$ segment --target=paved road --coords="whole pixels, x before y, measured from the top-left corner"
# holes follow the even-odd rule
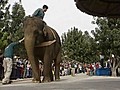
[[[8,85],[2,85],[0,82],[0,90],[120,90],[120,77],[114,77],[98,76],[88,76],[83,74],[79,74],[74,77],[70,76],[62,76],[60,81],[57,81],[56,83],[56,81],[48,83],[31,83],[31,79],[17,80],[13,81],[13,83]]]

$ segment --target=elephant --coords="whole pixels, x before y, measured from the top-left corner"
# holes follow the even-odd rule
[[[24,19],[23,23],[24,39],[25,37],[24,43],[28,58],[28,59],[30,62],[32,67],[33,77],[33,81],[37,82],[41,82],[39,66],[39,61],[40,59],[43,63],[43,69],[44,67],[43,73],[43,77],[42,82],[50,82],[54,80],[60,80],[60,73],[59,75],[60,69],[60,64],[62,60],[61,59],[61,43],[60,38],[58,34],[54,29],[49,26],[41,19],[37,17],[30,17],[30,16]],[[55,70],[54,71],[55,77],[53,77],[52,68],[52,63],[54,63]]]

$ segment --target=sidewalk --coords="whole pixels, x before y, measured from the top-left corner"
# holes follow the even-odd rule
[[[65,76],[60,76],[60,81],[54,81],[51,83],[57,82],[58,83],[69,82],[67,83],[72,82],[85,79],[91,77],[91,76],[86,75],[82,73],[81,74],[77,74],[74,76],[69,75]],[[11,80],[14,82],[11,84],[20,83],[32,83],[32,78],[23,78],[25,79],[21,79]],[[0,83],[1,85],[1,80]]]
[[[54,81],[49,83],[69,83],[83,80],[92,79],[100,79],[109,78],[107,79],[112,78],[120,79],[120,77],[116,77],[106,76],[89,76],[85,74],[81,73],[82,74],[75,74],[75,76],[68,75],[66,76],[61,76],[60,79],[61,77],[60,81]],[[24,84],[31,83],[32,85],[33,81],[32,83],[32,78],[24,78],[26,79],[21,79],[11,80],[13,81],[12,84]],[[2,85],[1,82],[0,80],[0,85]],[[34,82],[34,84],[35,84],[35,83]]]

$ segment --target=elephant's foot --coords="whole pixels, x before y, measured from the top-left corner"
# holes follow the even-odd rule
[[[51,81],[54,81],[53,77],[51,77]]]
[[[60,79],[60,77],[56,75],[55,77],[55,81],[59,81]]]
[[[51,82],[51,79],[49,78],[43,78],[42,82],[44,83]]]
[[[41,83],[41,80],[39,80],[33,79],[32,82],[35,83]]]
[[[54,80],[56,81],[60,81],[60,78],[56,79]]]

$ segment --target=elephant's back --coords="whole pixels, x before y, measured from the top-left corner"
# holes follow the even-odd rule
[[[47,30],[49,39],[54,40],[52,39],[56,39],[56,43],[59,43],[61,47],[61,43],[60,38],[57,32],[56,31],[56,30],[49,26],[46,26],[46,28],[48,31]]]

